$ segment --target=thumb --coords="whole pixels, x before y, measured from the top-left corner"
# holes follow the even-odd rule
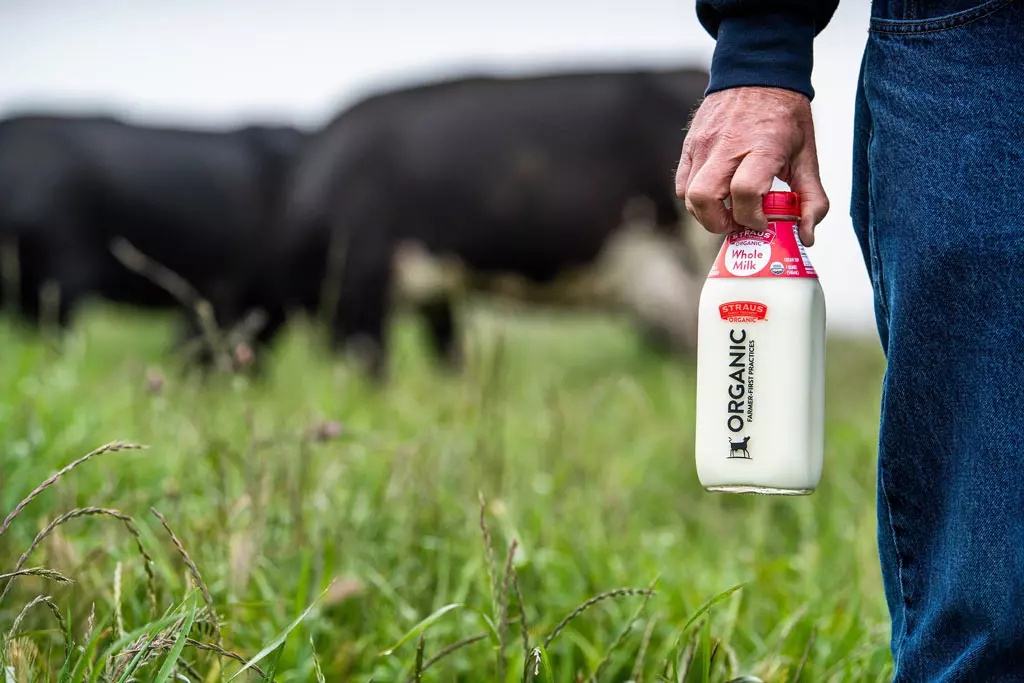
[[[814,244],[814,231],[816,227],[826,216],[830,207],[829,201],[821,182],[816,155],[813,146],[807,153],[794,160],[791,170],[792,181],[791,190],[799,194],[801,205],[801,219],[799,227],[799,235],[804,246],[809,247]]]

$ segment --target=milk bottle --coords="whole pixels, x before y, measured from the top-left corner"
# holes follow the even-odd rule
[[[825,302],[818,278],[797,235],[800,207],[797,193],[772,191],[762,201],[769,224],[763,232],[746,230],[727,237],[702,289],[699,306],[695,462],[700,483],[709,491],[795,495],[811,493],[819,483],[822,467],[824,412]]]

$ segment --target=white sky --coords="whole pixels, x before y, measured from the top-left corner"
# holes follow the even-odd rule
[[[0,115],[36,108],[65,111],[110,111],[138,121],[204,125],[231,125],[254,119],[318,125],[363,91],[388,84],[463,70],[534,71],[554,66],[665,65],[680,62],[708,63],[715,43],[696,22],[693,0],[525,0],[504,4],[466,0],[378,0],[373,3],[337,0],[0,0]],[[843,0],[832,22],[817,41],[814,108],[823,181],[833,203],[830,215],[819,228],[817,245],[810,251],[826,294],[830,328],[874,334],[870,286],[848,216],[854,88],[868,23],[868,0]]]

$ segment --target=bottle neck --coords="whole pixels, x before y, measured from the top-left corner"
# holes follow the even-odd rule
[[[800,216],[785,215],[775,214],[766,214],[766,218],[768,222],[796,222],[800,220]]]

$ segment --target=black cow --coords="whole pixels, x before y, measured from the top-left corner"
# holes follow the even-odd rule
[[[79,301],[93,294],[117,302],[149,307],[178,306],[178,300],[149,278],[154,263],[184,279],[198,295],[209,300],[220,323],[235,323],[250,305],[259,304],[260,269],[265,268],[271,231],[276,227],[285,174],[307,137],[307,133],[285,126],[252,126],[226,131],[193,130],[133,125],[111,117],[24,115],[0,121],[0,237],[6,246],[16,245],[19,280],[12,280],[12,259],[5,259],[5,293],[10,301],[15,284],[19,291],[17,305],[29,320],[39,322],[41,287],[49,281],[58,294],[57,321],[65,327]],[[149,259],[145,276],[126,268],[111,249],[119,238]]]
[[[357,102],[322,130],[301,157],[289,194],[283,253],[293,268],[286,277],[299,305],[323,304],[321,292],[334,299],[333,342],[340,346],[361,340],[372,371],[379,376],[384,370],[387,311],[397,295],[415,295],[441,357],[460,357],[450,301],[451,288],[492,289],[542,300],[588,301],[618,292],[617,304],[685,346],[695,341],[696,297],[707,263],[682,245],[683,225],[672,177],[689,118],[709,82],[706,70],[682,69],[663,71],[582,72],[523,77],[466,77],[385,92]]]

